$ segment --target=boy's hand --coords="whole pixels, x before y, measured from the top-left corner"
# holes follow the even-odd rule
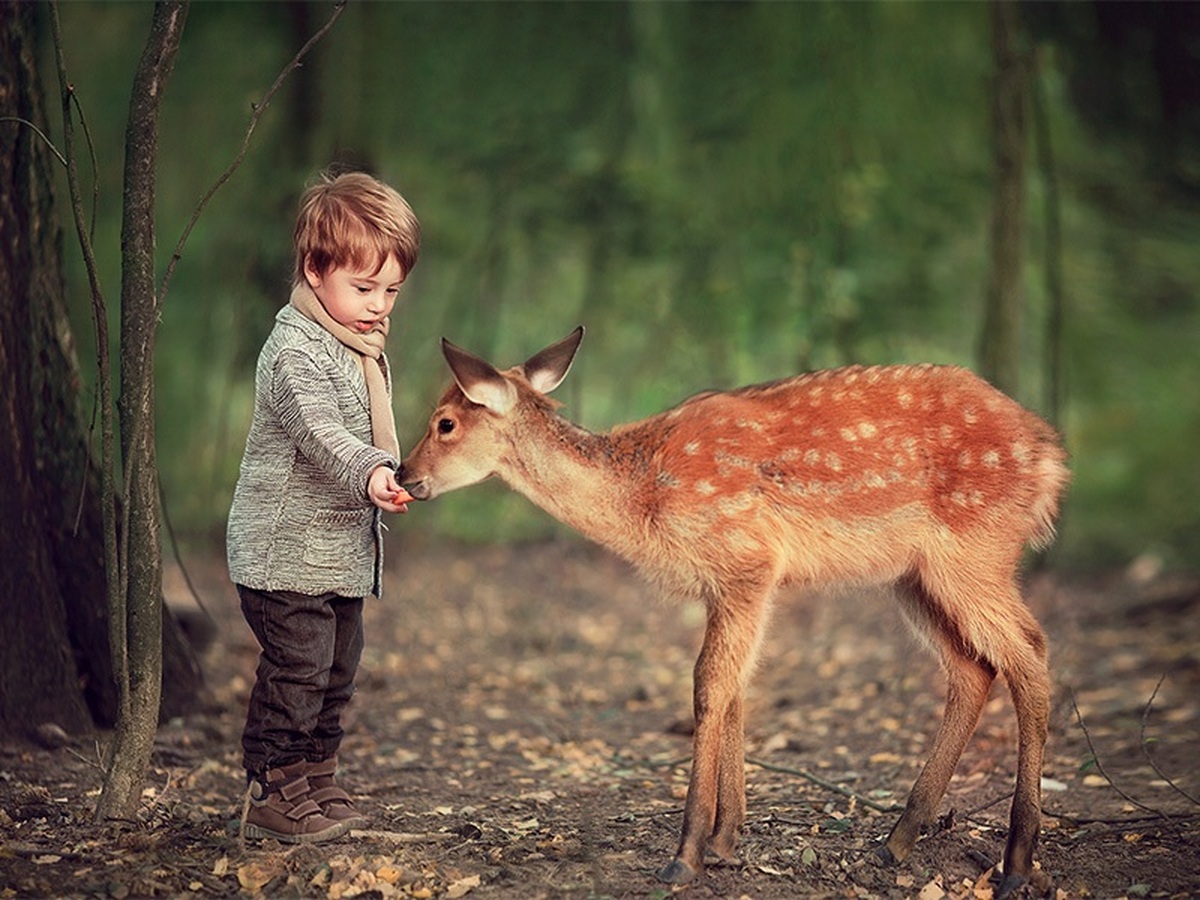
[[[397,513],[407,513],[407,503],[415,499],[395,480],[395,472],[390,466],[379,466],[371,473],[368,483],[368,495],[370,499],[376,506],[385,511]]]

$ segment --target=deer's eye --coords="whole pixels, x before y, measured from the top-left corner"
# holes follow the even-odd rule
[[[437,429],[440,434],[448,434],[454,430],[455,426],[454,420],[447,418],[441,418],[437,424]]]

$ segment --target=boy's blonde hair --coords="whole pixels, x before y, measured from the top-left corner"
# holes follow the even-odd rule
[[[420,247],[420,224],[412,209],[396,190],[364,172],[349,172],[340,175],[322,174],[319,182],[306,189],[301,198],[294,234],[295,262],[294,285],[303,284],[305,262],[323,276],[333,269],[349,267],[378,273],[390,255],[395,255],[406,278],[416,263]]]

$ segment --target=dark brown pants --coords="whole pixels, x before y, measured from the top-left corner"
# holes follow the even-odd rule
[[[362,598],[347,598],[332,593],[315,596],[292,592],[265,592],[237,585],[242,611],[261,648],[256,679],[250,698],[242,741],[244,765],[250,777],[304,759],[317,762],[335,755],[342,739],[341,715],[354,692],[354,681],[363,646]]]

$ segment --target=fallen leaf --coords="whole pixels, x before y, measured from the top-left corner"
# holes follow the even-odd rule
[[[257,894],[281,872],[279,862],[273,861],[256,861],[244,864],[237,869],[237,876],[242,888],[252,894]]]
[[[383,864],[375,873],[376,878],[389,884],[394,885],[400,881],[403,875],[403,870],[395,866],[388,864]]]
[[[463,897],[474,888],[479,886],[482,878],[478,875],[473,875],[458,880],[451,883],[446,890],[446,896],[452,900]]]
[[[757,867],[758,871],[768,875],[779,877],[784,877],[793,874],[791,869],[785,870],[777,867],[766,865],[758,865]]]

